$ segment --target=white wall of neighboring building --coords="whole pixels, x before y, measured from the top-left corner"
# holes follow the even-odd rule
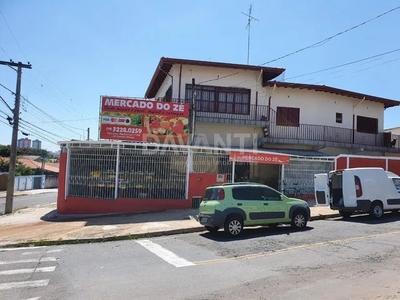
[[[384,105],[380,103],[347,97],[324,92],[319,92],[312,90],[304,90],[279,87],[275,88],[268,87],[267,95],[271,95],[271,108],[276,111],[278,106],[291,107],[300,108],[300,124],[322,125],[349,129],[353,129],[353,115],[374,118],[378,119],[378,132],[383,132],[383,123]],[[336,123],[336,113],[342,113],[342,123]]]

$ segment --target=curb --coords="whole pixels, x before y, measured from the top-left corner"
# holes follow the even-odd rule
[[[4,245],[0,246],[0,250],[3,248],[14,248],[36,246],[50,246],[65,245],[76,244],[97,243],[117,241],[130,240],[134,240],[142,238],[148,238],[173,235],[193,233],[198,232],[202,232],[206,231],[204,226],[199,226],[190,228],[176,229],[148,233],[132,234],[99,238],[95,238],[91,239],[90,238],[78,239],[54,240],[47,240],[24,242]],[[335,218],[341,216],[338,214],[330,214],[328,215],[320,215],[311,217],[310,221],[322,220],[331,218]]]
[[[52,240],[33,241],[10,244],[0,246],[0,252],[1,249],[12,248],[27,247],[34,246],[50,246],[65,245],[74,244],[97,243],[128,240],[134,240],[142,238],[149,238],[163,236],[201,232],[205,231],[205,229],[202,225],[201,227],[197,227],[180,229],[175,229],[166,231],[162,231],[149,233],[131,234],[127,235],[106,237],[102,238],[97,238],[89,239],[91,238],[81,239]]]

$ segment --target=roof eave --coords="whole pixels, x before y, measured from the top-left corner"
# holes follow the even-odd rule
[[[318,92],[323,92],[330,93],[347,97],[358,99],[363,99],[374,102],[381,103],[383,104],[385,109],[392,107],[400,106],[400,101],[384,98],[374,96],[340,89],[328,86],[322,85],[317,85],[298,83],[294,83],[274,81],[269,81],[264,83],[263,82],[263,86],[269,86],[271,87],[275,85],[278,87],[298,89],[314,90]]]

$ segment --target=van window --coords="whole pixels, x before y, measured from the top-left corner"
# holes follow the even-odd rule
[[[224,189],[220,188],[208,188],[210,189],[206,189],[205,192],[203,199],[204,201],[211,200],[217,200],[219,201],[224,200],[225,196],[225,194]]]
[[[392,178],[394,184],[397,190],[400,192],[400,178]]]
[[[359,177],[358,176],[354,176],[355,182],[356,193],[356,197],[361,197],[363,193],[362,190],[361,181]]]

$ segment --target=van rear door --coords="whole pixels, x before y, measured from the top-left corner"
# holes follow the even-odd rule
[[[328,174],[326,173],[322,173],[320,174],[315,174],[314,177],[314,187],[315,193],[316,205],[323,206],[329,206],[330,198],[329,184],[328,179]]]

